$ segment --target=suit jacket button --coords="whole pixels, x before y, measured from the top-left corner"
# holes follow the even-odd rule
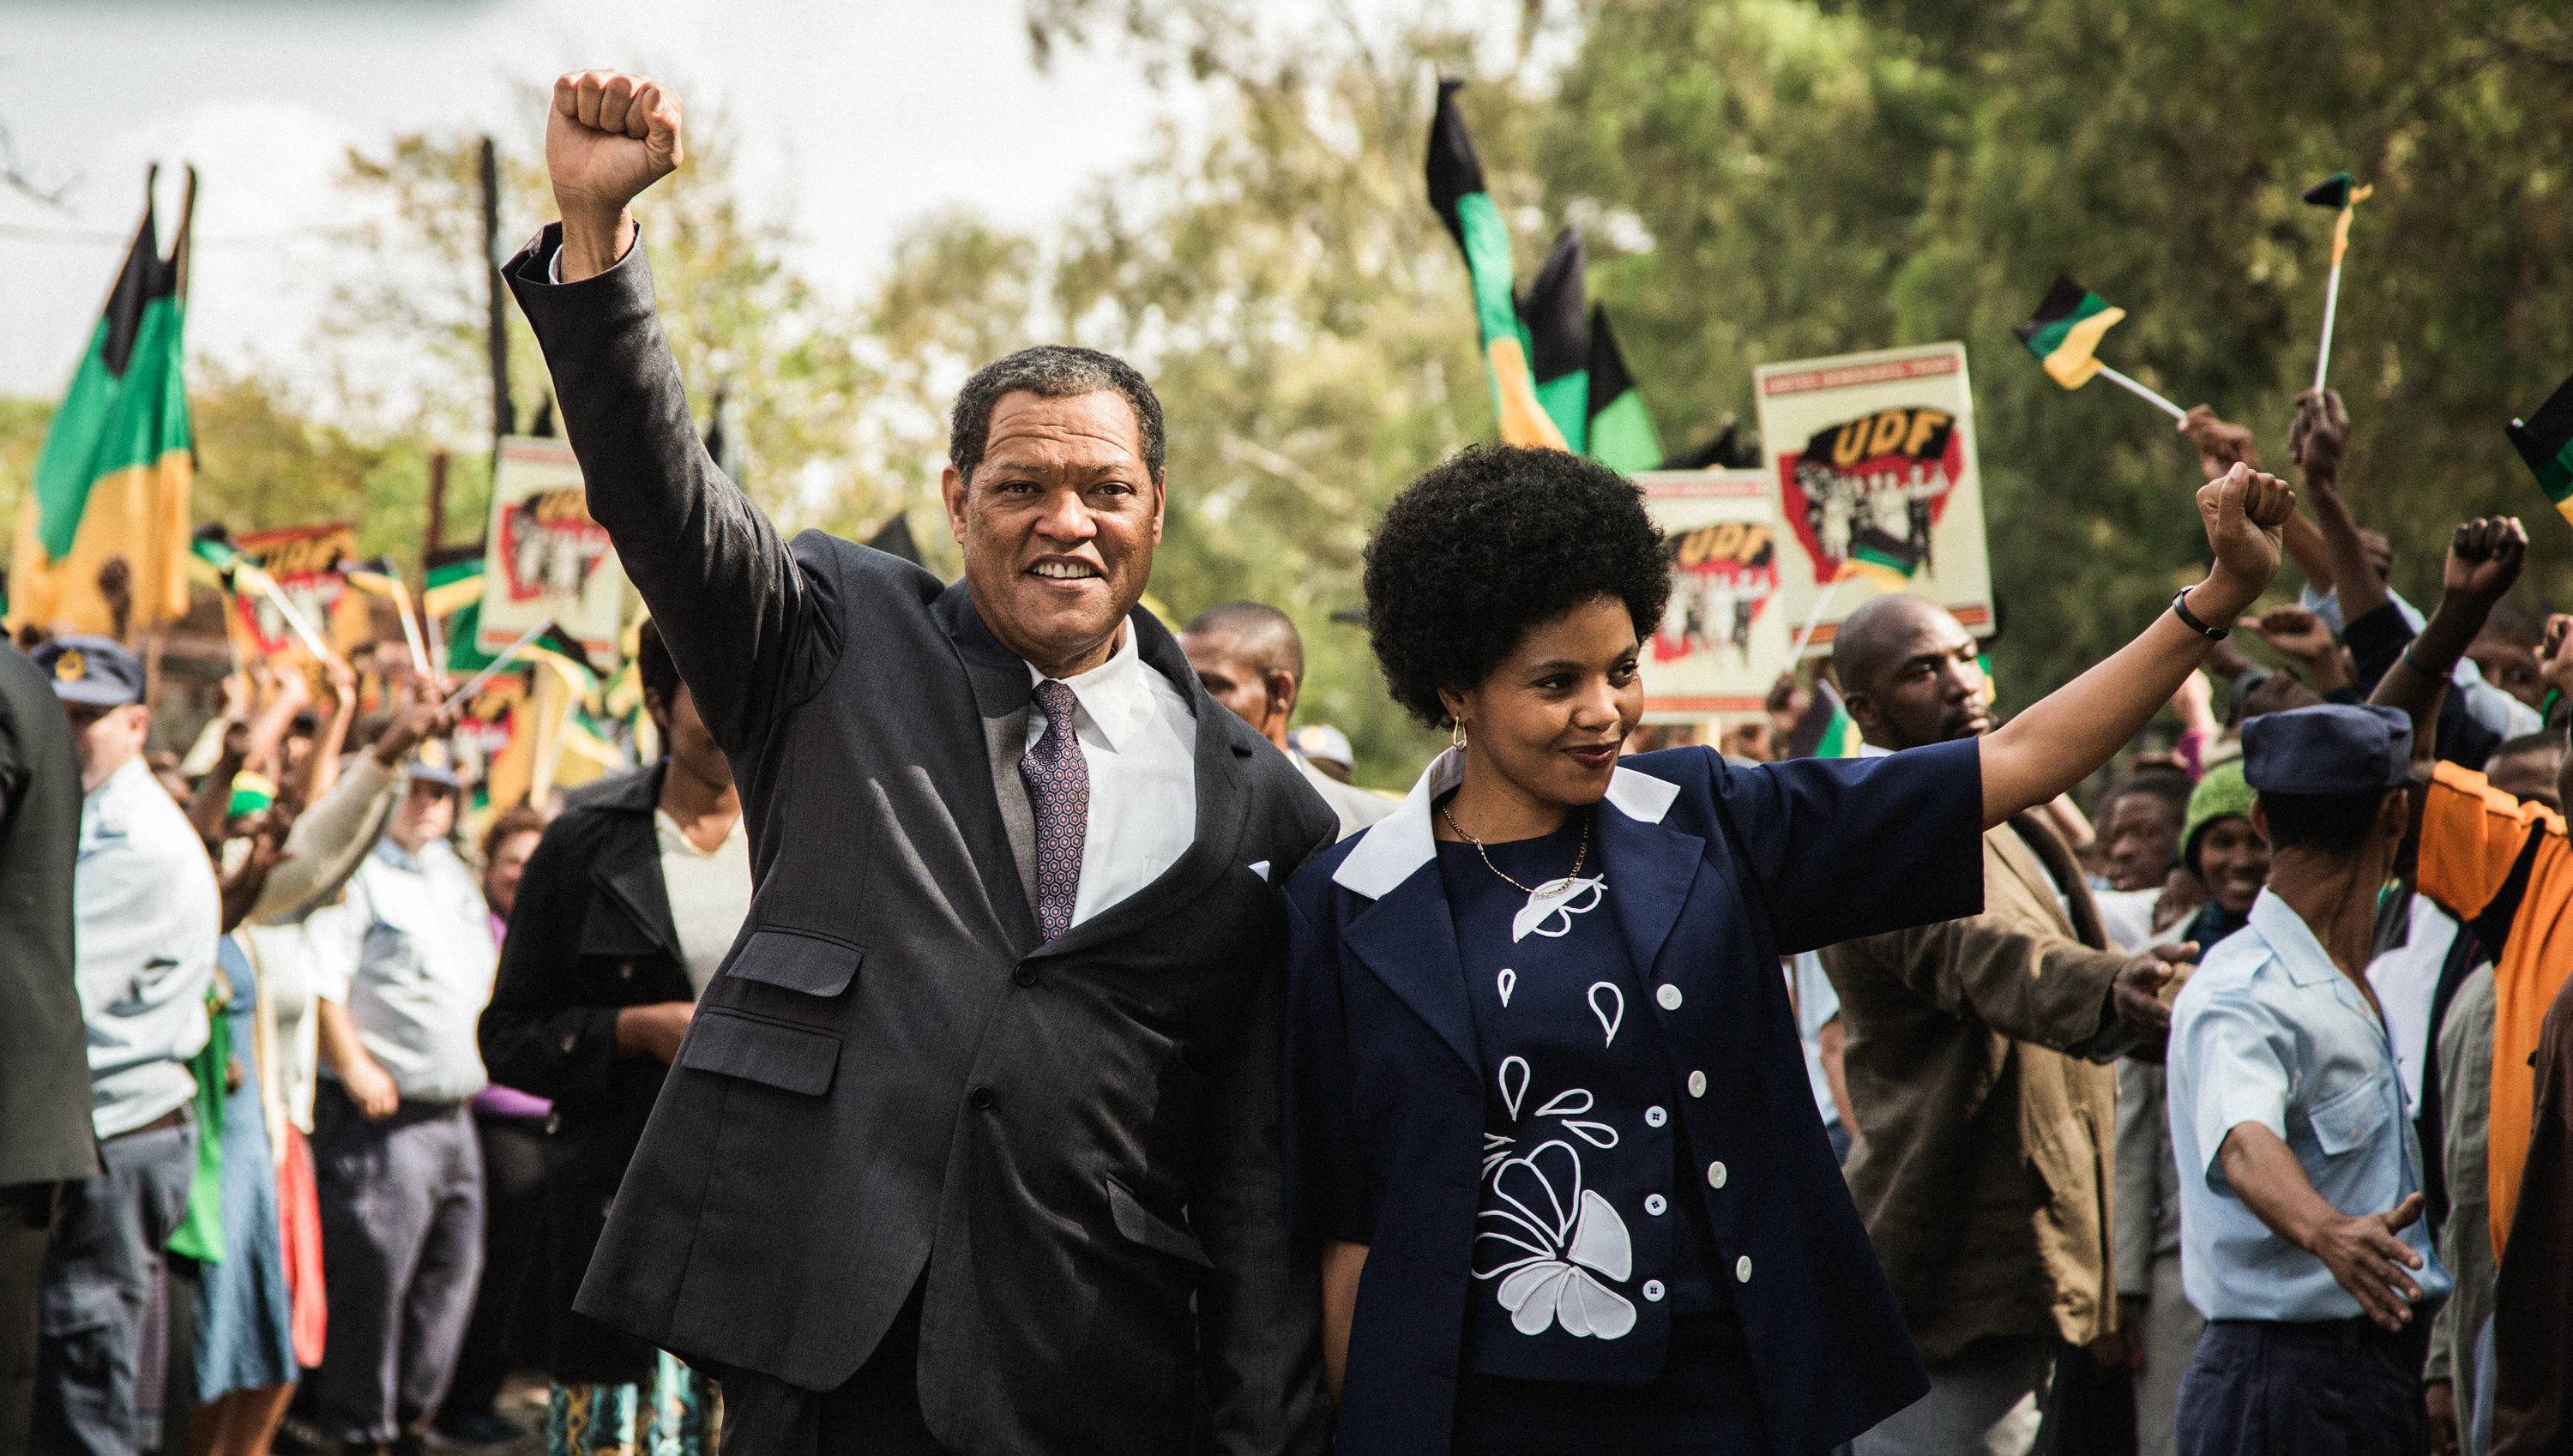
[[[1021,988],[1029,988],[1037,985],[1038,973],[1031,967],[1022,965],[1013,972],[1013,982]]]
[[[997,1101],[997,1093],[990,1087],[976,1087],[970,1092],[968,1099],[970,1106],[977,1110],[988,1110],[994,1107]]]
[[[619,979],[630,980],[635,972],[632,962],[619,963],[618,972]]]

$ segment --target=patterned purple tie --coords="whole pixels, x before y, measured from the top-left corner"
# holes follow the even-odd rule
[[[1033,698],[1048,720],[1046,732],[1024,757],[1019,771],[1028,789],[1035,822],[1037,905],[1042,937],[1051,942],[1070,927],[1077,899],[1087,825],[1090,785],[1087,764],[1073,726],[1078,700],[1067,684],[1049,679],[1036,684]]]

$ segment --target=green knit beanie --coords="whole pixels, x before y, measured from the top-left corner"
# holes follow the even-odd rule
[[[2217,821],[2229,817],[2248,817],[2256,795],[2247,782],[2239,758],[2224,761],[2208,769],[2193,789],[2187,804],[2182,836],[2182,861],[2193,874],[2198,872],[2198,841],[2203,831]]]

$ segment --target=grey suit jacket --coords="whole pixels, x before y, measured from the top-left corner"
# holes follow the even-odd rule
[[[1196,710],[1197,841],[1158,882],[1044,943],[1007,825],[996,721],[1024,722],[1031,678],[978,617],[967,593],[891,556],[813,531],[786,542],[703,451],[659,323],[641,247],[607,275],[559,287],[543,281],[559,236],[550,229],[504,270],[543,348],[595,517],[610,533],[741,787],[757,889],[740,941],[707,991],[612,1208],[576,1307],[682,1355],[827,1391],[852,1375],[923,1281],[918,1387],[931,1433],[956,1451],[1174,1451],[1186,1448],[1193,1387],[1202,1384],[1221,1450],[1318,1451],[1324,1439],[1315,1272],[1288,1244],[1280,1191],[1278,1109],[1285,935],[1276,886],[1333,833],[1334,819],[1286,761],[1202,693],[1172,637],[1145,611],[1129,618],[1146,662],[1182,688]]]

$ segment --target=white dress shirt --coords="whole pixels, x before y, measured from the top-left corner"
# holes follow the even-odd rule
[[[1090,794],[1080,882],[1071,924],[1078,925],[1149,886],[1179,860],[1196,836],[1195,749],[1196,723],[1187,699],[1164,675],[1142,661],[1131,625],[1110,660],[1092,671],[1064,680],[1079,702],[1074,731],[1087,765]],[[1026,746],[1032,750],[1049,726],[1043,710],[1031,708]],[[1046,680],[1043,674],[1030,667],[1032,683]]]
[[[725,839],[712,852],[700,850],[666,811],[654,810],[661,876],[685,971],[693,992],[700,996],[731,949],[751,904],[753,884],[743,821],[737,817]]]

